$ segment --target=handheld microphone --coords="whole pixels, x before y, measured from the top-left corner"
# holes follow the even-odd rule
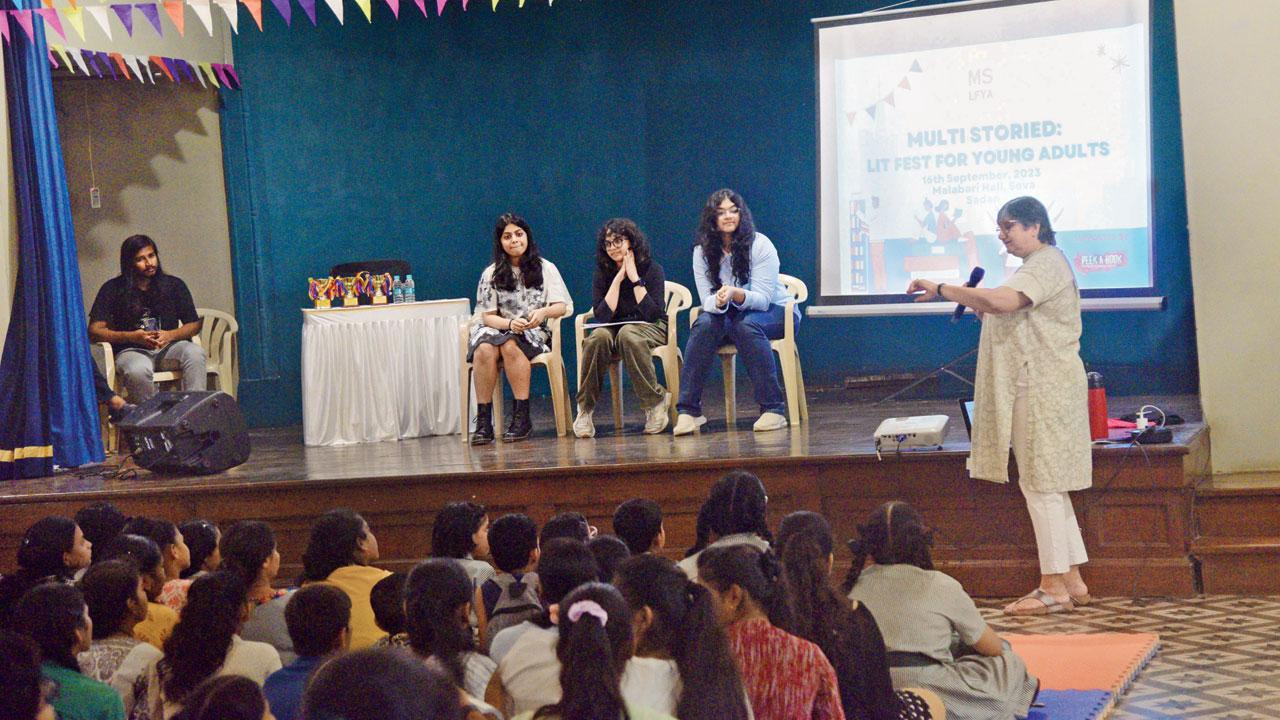
[[[976,287],[982,280],[985,274],[985,270],[980,266],[975,266],[972,270],[969,279],[963,287]],[[966,306],[958,303],[952,318],[952,322],[956,322],[962,317],[966,310]]]

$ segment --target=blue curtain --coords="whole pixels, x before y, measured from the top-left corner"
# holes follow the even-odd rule
[[[17,284],[0,370],[0,479],[51,475],[54,465],[66,467],[101,461],[103,453],[93,387],[93,376],[69,198],[55,112],[50,67],[42,19],[34,17],[34,41],[16,29],[3,49],[18,223],[19,245]],[[40,7],[29,1],[16,3],[21,8]]]

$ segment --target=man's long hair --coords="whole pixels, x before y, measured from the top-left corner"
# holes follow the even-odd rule
[[[120,251],[120,268],[121,276],[125,278],[130,289],[137,289],[139,274],[134,265],[134,259],[139,252],[145,248],[150,247],[157,253],[157,276],[163,275],[163,268],[159,261],[158,249],[155,243],[149,236],[142,234],[136,234],[124,239]]]

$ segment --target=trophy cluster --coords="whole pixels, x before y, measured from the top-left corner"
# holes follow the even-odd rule
[[[353,276],[346,276],[319,278],[309,278],[309,295],[315,308],[330,308],[334,300],[341,298],[343,307],[355,306],[359,304],[359,296],[364,295],[371,298],[372,304],[379,305],[388,303],[388,294],[393,284],[393,276],[389,273],[374,275],[364,270]]]

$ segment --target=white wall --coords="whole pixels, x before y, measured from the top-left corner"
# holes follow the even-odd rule
[[[1280,242],[1272,218],[1280,207],[1280,144],[1274,136],[1280,114],[1280,34],[1280,3],[1275,0],[1179,0],[1175,7],[1180,90],[1202,405],[1211,428],[1214,473],[1280,472],[1280,265]]]

